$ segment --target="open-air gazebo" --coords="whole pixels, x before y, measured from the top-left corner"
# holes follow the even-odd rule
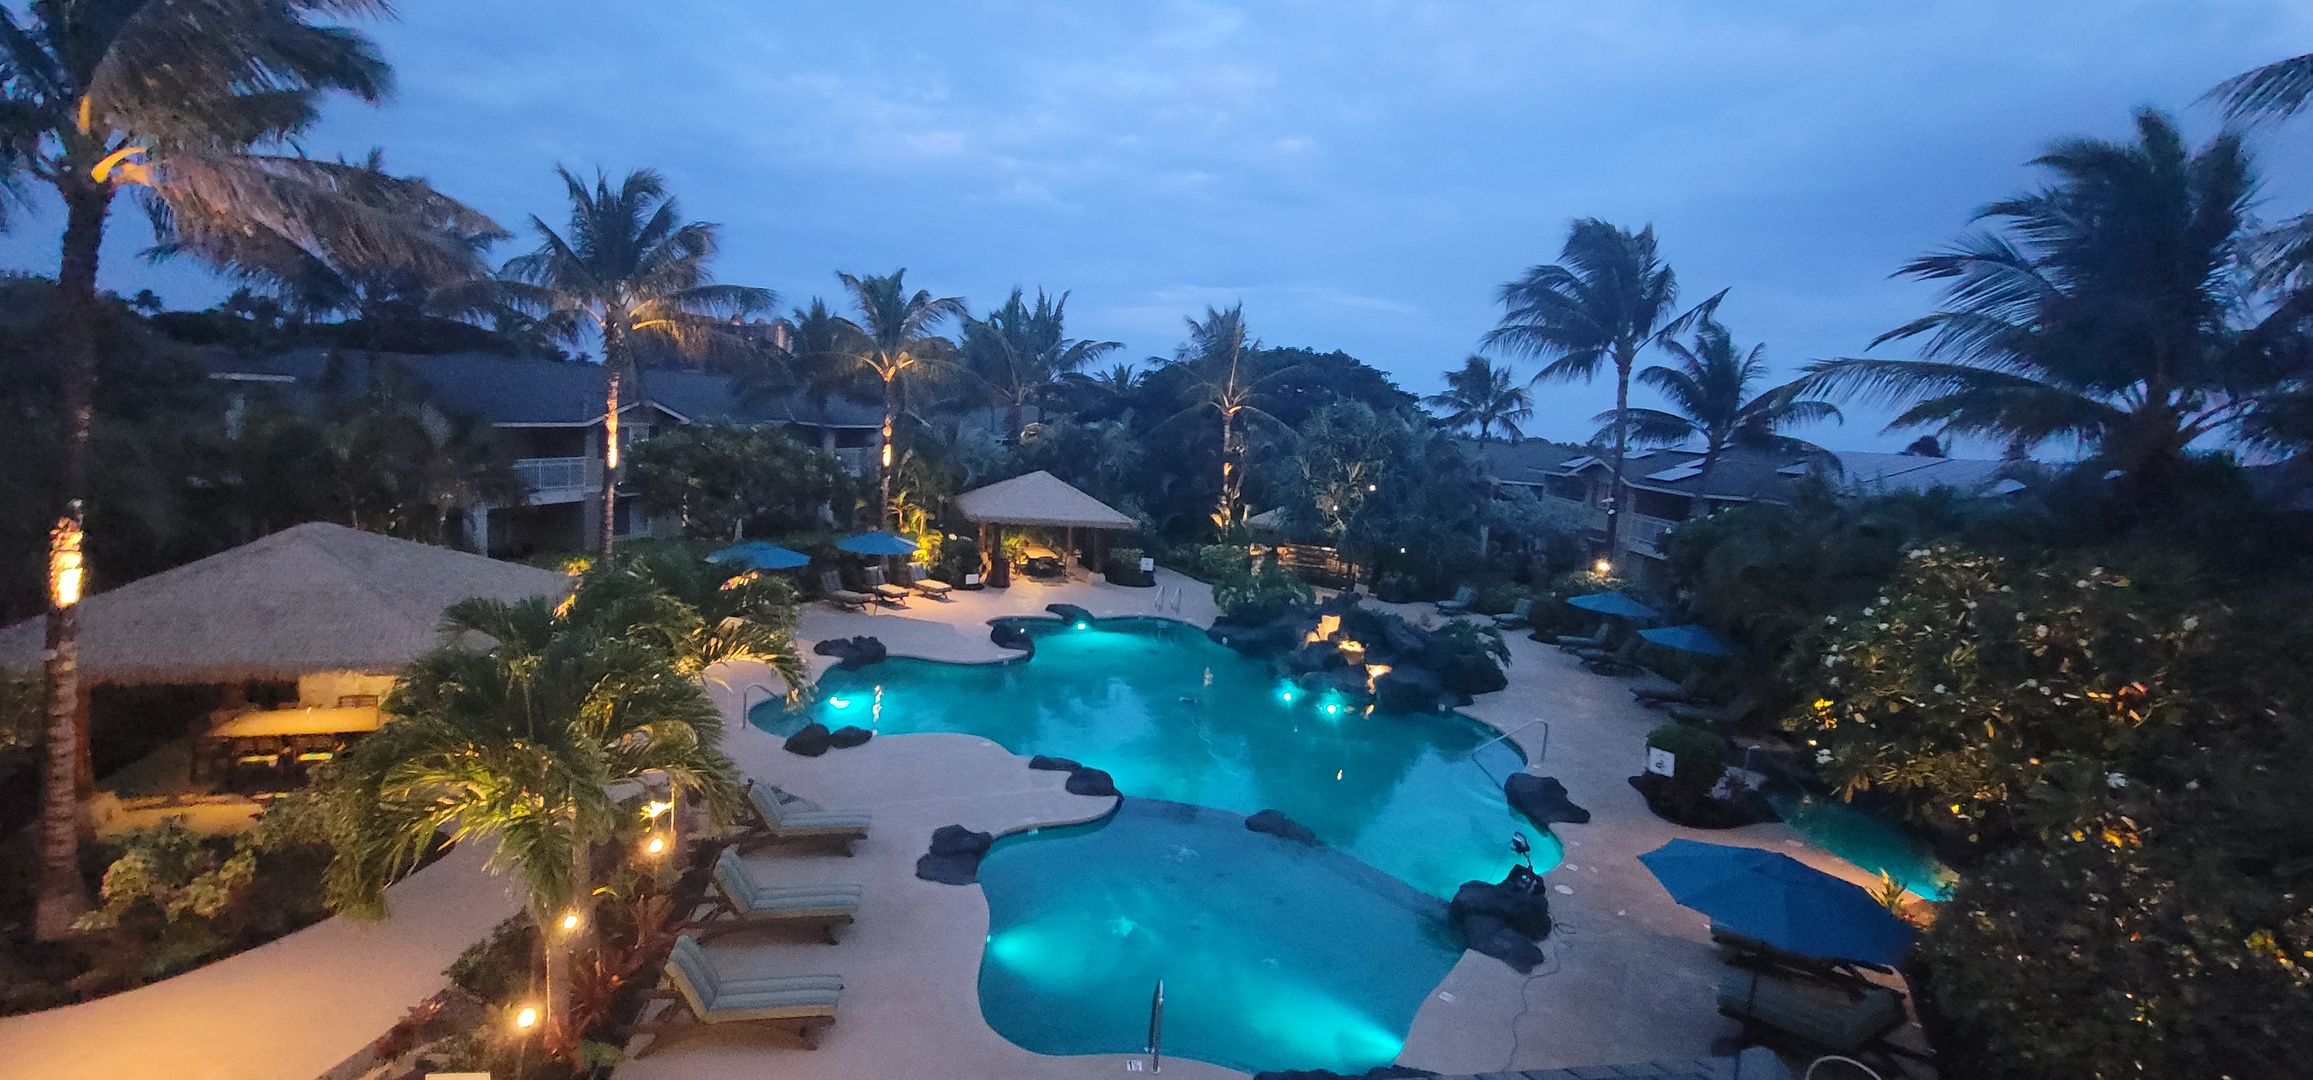
[[[378,726],[377,702],[403,666],[440,643],[443,610],[463,598],[484,597],[508,601],[566,596],[573,581],[561,573],[323,523],[308,523],[90,597],[81,604],[78,658],[82,691],[80,733],[86,766],[88,689],[99,684],[226,684],[227,706],[211,734],[226,738],[290,738],[366,731]],[[45,647],[43,619],[31,619],[0,630],[0,671],[28,674],[40,671]],[[299,711],[240,713],[240,687],[251,681],[296,682]]]
[[[1094,565],[1099,565],[1104,532],[1135,529],[1136,520],[1045,471],[1038,471],[965,492],[956,498],[963,517],[979,525],[985,579],[991,587],[1007,587],[1011,568],[1001,552],[1004,526],[1060,528],[1067,530],[1067,552],[1073,557],[1076,528],[1093,530]]]

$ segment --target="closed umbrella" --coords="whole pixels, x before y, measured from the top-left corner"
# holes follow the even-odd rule
[[[1698,625],[1683,625],[1643,630],[1639,635],[1647,641],[1673,649],[1708,657],[1723,657],[1733,655],[1734,647],[1709,630]]]
[[[1722,929],[1789,953],[1891,967],[1904,960],[1917,933],[1858,886],[1823,873],[1778,852],[1676,839],[1638,857],[1679,904],[1704,914]]]
[[[1570,606],[1604,615],[1644,620],[1659,618],[1659,612],[1618,592],[1603,592],[1572,597],[1567,602]]]
[[[912,555],[919,549],[917,544],[903,537],[883,531],[876,531],[845,538],[835,545],[841,550],[856,554],[876,556],[889,556]]]
[[[719,564],[730,564],[753,570],[783,570],[799,568],[808,564],[811,559],[808,555],[765,541],[750,541],[716,551],[706,556],[707,560]]]

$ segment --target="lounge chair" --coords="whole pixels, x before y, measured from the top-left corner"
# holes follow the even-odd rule
[[[1496,628],[1506,630],[1523,628],[1529,624],[1534,601],[1530,598],[1519,598],[1508,613],[1500,614],[1493,617],[1493,622]]]
[[[1841,1054],[1853,1054],[1874,1043],[1907,1019],[1901,995],[1891,988],[1876,986],[1858,991],[1815,980],[1729,966],[1722,975],[1717,994],[1718,1012],[1743,1022],[1746,1030],[1761,1026],[1796,1038],[1809,1046]]]
[[[1462,614],[1467,613],[1476,596],[1476,588],[1469,586],[1461,586],[1452,599],[1436,602],[1435,607],[1441,614]]]
[[[669,987],[652,991],[650,999],[682,1001],[691,1019],[686,1022],[680,1009],[662,1008],[658,1017],[635,1025],[632,1036],[653,1036],[648,1044],[630,1056],[640,1059],[688,1035],[720,1025],[759,1024],[793,1032],[809,1050],[817,1047],[817,1029],[833,1024],[843,983],[841,976],[823,975],[734,977],[722,974],[693,935],[682,935],[675,943],[664,968]]]
[[[1648,687],[1634,688],[1632,692],[1635,699],[1649,707],[1658,707],[1670,704],[1700,704],[1700,687],[1703,680],[1700,670],[1690,673],[1678,686],[1670,689],[1660,689]]]
[[[750,782],[747,788],[748,799],[758,820],[733,840],[742,852],[767,844],[818,841],[836,843],[846,855],[850,855],[852,843],[868,836],[872,815],[867,811],[827,811],[798,800],[790,804],[782,801],[782,792],[770,785]]]
[[[1616,649],[1610,650],[1601,648],[1575,650],[1575,654],[1593,673],[1616,675],[1634,674],[1642,670],[1636,662],[1636,654],[1643,640],[1638,635],[1632,634]]]
[[[904,607],[910,594],[910,590],[904,587],[888,583],[881,567],[869,567],[866,571],[866,583],[870,591],[878,601],[892,607]]]
[[[1590,635],[1563,635],[1553,638],[1554,642],[1561,650],[1571,652],[1582,649],[1596,649],[1605,647],[1611,632],[1611,621],[1602,619],[1595,630]]]
[[[700,930],[701,941],[736,929],[760,927],[810,927],[818,929],[830,945],[836,943],[835,925],[852,923],[861,897],[861,888],[856,885],[769,886],[757,881],[735,848],[726,848],[717,859],[712,879],[714,891],[707,899],[715,908],[704,918],[690,924]]]
[[[1721,707],[1696,704],[1667,704],[1664,709],[1680,722],[1722,727],[1734,725],[1751,712],[1756,704],[1755,698],[1749,692],[1739,695]]]
[[[928,568],[919,564],[910,563],[907,571],[910,583],[916,591],[940,601],[947,602],[953,587],[947,583],[928,577]]]
[[[843,588],[839,573],[833,569],[822,572],[820,579],[823,596],[830,603],[841,609],[864,611],[874,597]]]

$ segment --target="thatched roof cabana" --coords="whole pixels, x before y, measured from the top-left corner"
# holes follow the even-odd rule
[[[91,683],[209,683],[261,679],[286,680],[317,672],[393,673],[440,643],[439,623],[446,606],[471,596],[516,601],[533,597],[559,598],[569,593],[573,580],[561,573],[323,523],[308,523],[88,598],[81,606],[79,664]],[[43,620],[36,618],[0,630],[0,670],[39,671],[44,644]]]
[[[964,517],[976,523],[989,524],[1128,530],[1136,527],[1137,521],[1045,471],[1037,471],[957,495],[957,504]]]

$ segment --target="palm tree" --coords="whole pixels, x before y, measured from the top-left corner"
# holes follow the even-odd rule
[[[522,881],[533,920],[545,942],[548,1038],[558,1053],[570,1054],[580,1037],[571,1022],[572,956],[584,937],[592,903],[591,852],[627,825],[612,788],[639,788],[664,775],[680,791],[704,793],[713,805],[728,806],[737,795],[737,769],[719,748],[721,717],[699,686],[654,645],[534,599],[516,604],[469,599],[445,613],[445,634],[480,633],[497,642],[488,653],[447,646],[414,661],[385,705],[396,718],[341,759],[324,780],[325,817],[335,854],[323,878],[327,899],[337,911],[382,917],[386,885],[412,870],[440,834],[495,844],[492,869],[510,870]]]
[[[106,220],[121,189],[138,188],[160,234],[206,255],[205,243],[231,233],[313,251],[322,242],[411,266],[461,266],[473,257],[431,226],[445,220],[486,222],[418,181],[398,186],[382,204],[348,191],[362,182],[351,165],[253,152],[286,144],[317,118],[321,97],[336,90],[376,104],[390,89],[390,69],[366,36],[342,25],[311,22],[379,14],[388,9],[374,0],[289,0],[260,4],[221,0],[80,0],[34,4],[21,23],[12,9],[0,9],[0,157],[12,182],[25,175],[55,188],[65,207],[53,336],[66,419],[61,511],[50,544],[50,729],[41,841],[43,873],[35,919],[36,936],[49,941],[64,936],[85,901],[77,871],[78,794],[74,782],[77,617],[96,381],[97,269]]]
[[[1611,437],[1613,484],[1605,545],[1610,558],[1616,549],[1624,499],[1623,465],[1628,447],[1629,386],[1639,351],[1667,333],[1679,332],[1695,313],[1673,318],[1677,286],[1674,272],[1658,258],[1656,237],[1650,225],[1634,234],[1595,217],[1574,221],[1557,263],[1534,266],[1498,291],[1506,314],[1483,341],[1515,353],[1549,360],[1533,381],[1592,379],[1607,362],[1612,364],[1616,380],[1615,420]]]
[[[1022,289],[1015,286],[1005,304],[989,312],[985,319],[963,319],[963,365],[993,401],[1007,408],[1006,442],[1016,441],[1024,428],[1025,406],[1040,401],[1057,380],[1122,347],[1121,342],[1072,339],[1064,336],[1064,310],[1069,294],[1064,292],[1054,301],[1040,289],[1033,308],[1024,302]]]
[[[2275,62],[2234,77],[2211,90],[2208,96],[2222,102],[2227,119],[2240,120],[2262,116],[2278,120],[2288,118],[2313,101],[2313,54],[2306,54]]]
[[[794,591],[779,577],[756,572],[737,575],[678,548],[655,548],[623,558],[589,576],[572,613],[573,619],[621,636],[633,636],[659,645],[682,675],[695,677],[715,663],[758,660],[778,672],[787,683],[791,700],[809,684],[807,666],[793,636],[798,617]]]
[[[893,438],[899,406],[899,378],[916,368],[945,364],[953,343],[932,333],[932,328],[949,317],[964,317],[967,311],[961,298],[934,298],[924,289],[909,295],[904,286],[904,267],[888,275],[862,277],[840,272],[837,276],[851,294],[861,316],[858,326],[864,336],[857,344],[856,361],[881,379],[884,403],[879,456],[879,527],[888,527],[892,521]]]
[[[1207,410],[1217,413],[1221,421],[1221,492],[1212,520],[1221,530],[1228,530],[1241,523],[1248,426],[1259,421],[1277,430],[1290,432],[1286,425],[1252,403],[1263,389],[1282,377],[1300,373],[1299,365],[1255,375],[1250,352],[1258,352],[1260,342],[1249,340],[1240,303],[1224,311],[1208,307],[1204,320],[1188,319],[1189,340],[1177,350],[1175,363],[1185,366],[1195,380],[1187,395],[1195,402],[1165,423]]]
[[[1490,441],[1492,429],[1499,425],[1512,441],[1523,437],[1518,422],[1530,419],[1533,414],[1531,390],[1516,386],[1512,369],[1507,364],[1497,369],[1487,357],[1470,355],[1462,368],[1447,374],[1447,391],[1423,398],[1424,404],[1449,411],[1439,419],[1450,428],[1460,429],[1476,426],[1480,442]]]
[[[1922,359],[1849,358],[1818,362],[1807,369],[1806,388],[1910,405],[1888,429],[1934,426],[1939,433],[1996,437],[2023,451],[2052,439],[2072,440],[2140,484],[2162,483],[2202,437],[2237,431],[2286,374],[2272,359],[2289,330],[2313,305],[2306,290],[2260,306],[2237,280],[2254,183],[2249,155],[2237,133],[2221,134],[2197,153],[2189,152],[2171,120],[2150,110],[2138,113],[2135,143],[2064,140],[2034,162],[2058,176],[2049,188],[1990,204],[1977,217],[2004,222],[2003,230],[1968,236],[1952,249],[1915,259],[1902,274],[1946,283],[1946,308],[1881,335],[1873,344],[1925,336]],[[2239,314],[2265,309],[2261,320]]]
[[[1673,445],[1699,438],[1705,447],[1696,480],[1699,489],[1728,449],[1736,446],[1775,450],[1810,446],[1781,434],[1782,429],[1801,423],[1843,419],[1835,404],[1807,397],[1796,385],[1779,386],[1752,396],[1751,389],[1768,374],[1761,344],[1745,352],[1735,345],[1730,332],[1714,319],[1703,318],[1689,345],[1667,338],[1660,345],[1676,359],[1673,365],[1653,365],[1638,373],[1637,380],[1659,391],[1673,411],[1639,408],[1627,413],[1631,441],[1649,445]],[[1609,410],[1594,417],[1606,436],[1616,415]],[[1700,514],[1703,500],[1697,498],[1693,509]]]
[[[708,265],[718,249],[718,225],[701,221],[682,222],[678,206],[658,172],[642,168],[629,173],[615,190],[600,171],[591,188],[568,168],[556,167],[572,205],[566,236],[533,215],[531,224],[541,246],[506,263],[502,276],[534,287],[526,293],[531,303],[547,310],[550,328],[572,342],[591,332],[599,336],[606,371],[605,462],[601,495],[600,552],[607,557],[614,543],[616,487],[619,464],[618,426],[622,388],[638,381],[637,347],[656,343],[695,357],[718,347],[738,348],[743,339],[731,329],[737,317],[770,308],[778,299],[769,289],[712,283]]]

